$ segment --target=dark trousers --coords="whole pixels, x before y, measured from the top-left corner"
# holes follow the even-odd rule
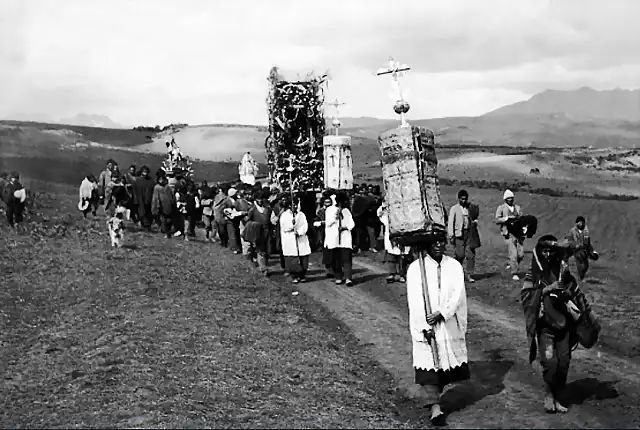
[[[224,247],[230,246],[229,245],[229,238],[227,230],[227,225],[226,221],[220,221],[216,220],[215,222],[217,227],[218,235],[220,240],[220,244]]]
[[[23,221],[24,211],[24,204],[19,202],[12,202],[7,205],[6,213],[6,217],[8,222],[10,226],[21,223]]]
[[[143,228],[151,229],[152,221],[151,204],[143,204],[145,203],[137,205],[137,218],[140,222]]]
[[[351,280],[353,275],[352,270],[352,249],[348,248],[334,248],[332,251],[332,265],[333,271],[335,275],[338,279],[346,279]]]
[[[454,249],[455,259],[464,267],[464,263],[466,259],[466,266],[465,271],[468,276],[475,274],[475,266],[476,250],[469,247],[470,241],[470,230],[462,230],[462,236],[454,238]]]
[[[239,233],[239,223],[230,221],[225,222],[227,234],[229,249],[233,251],[240,251],[241,247]]]
[[[538,344],[540,357],[540,361],[543,371],[543,379],[554,395],[557,395],[566,384],[568,375],[571,358],[570,337],[568,332],[558,335],[547,329],[544,329],[538,333]]]
[[[162,214],[159,216],[159,220],[161,224],[162,232],[166,234],[167,237],[171,237],[172,228],[173,226],[173,222],[174,218],[173,215],[168,215]]]
[[[309,256],[284,256],[286,271],[291,274],[294,278],[298,278],[300,279],[305,278],[308,269],[309,261]]]
[[[584,280],[586,274],[589,269],[589,257],[583,258],[576,256],[575,260],[577,269],[577,273],[579,277],[580,280]]]

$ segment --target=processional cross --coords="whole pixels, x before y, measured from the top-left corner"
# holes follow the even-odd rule
[[[390,74],[392,76],[399,98],[394,106],[394,110],[396,113],[401,115],[401,127],[408,127],[409,125],[406,121],[405,114],[409,111],[410,105],[404,100],[400,83],[400,77],[404,77],[404,72],[410,71],[409,65],[401,64],[390,56],[388,63],[388,68],[382,68],[377,71],[377,76]]]
[[[328,103],[328,105],[333,106],[335,111],[335,116],[334,114],[332,124],[333,125],[335,132],[336,137],[339,133],[339,128],[341,125],[341,123],[339,119],[339,106],[347,104],[343,102],[342,102],[337,98],[335,98],[332,102]]]

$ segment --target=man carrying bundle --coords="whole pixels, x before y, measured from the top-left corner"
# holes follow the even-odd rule
[[[447,241],[447,232],[443,229],[435,229],[422,244],[415,246],[421,255],[409,267],[407,273],[407,296],[409,312],[409,323],[413,346],[413,366],[415,370],[415,382],[420,385],[427,400],[426,405],[431,407],[431,420],[434,425],[444,425],[444,415],[440,407],[440,397],[445,386],[452,383],[470,379],[470,372],[468,364],[466,341],[467,317],[467,307],[464,274],[461,264],[453,258],[444,255]]]
[[[511,190],[507,189],[504,193],[503,197],[504,203],[497,207],[495,216],[496,224],[500,225],[501,234],[504,238],[507,245],[508,255],[509,262],[506,267],[511,273],[513,281],[517,281],[520,279],[518,275],[519,271],[519,265],[524,258],[524,235],[520,237],[515,235],[509,231],[508,224],[518,217],[522,216],[522,211],[519,205],[514,204],[514,194]]]

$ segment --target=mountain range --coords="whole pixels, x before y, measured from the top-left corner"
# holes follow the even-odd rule
[[[433,129],[442,145],[487,145],[557,147],[591,146],[600,148],[607,147],[640,147],[640,90],[625,90],[619,89],[599,91],[586,87],[571,91],[547,90],[533,96],[527,100],[505,106],[477,117],[453,117],[426,119],[413,119],[409,114],[409,122],[414,125],[424,126]],[[386,119],[367,117],[342,117],[341,133],[359,138],[376,140],[379,133],[398,124],[400,118]],[[12,119],[106,128],[123,128],[106,116],[81,113],[74,117],[53,121],[45,115],[31,115],[17,114]],[[331,128],[331,119],[327,118],[327,131]]]

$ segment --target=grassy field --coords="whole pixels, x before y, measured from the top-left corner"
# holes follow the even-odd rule
[[[10,234],[2,223],[0,271],[4,280],[0,295],[0,367],[3,378],[0,426],[8,428],[154,427],[159,428],[252,428],[423,427],[421,420],[403,418],[396,407],[392,380],[364,351],[348,330],[305,296],[292,296],[290,287],[259,278],[254,268],[239,257],[234,258],[217,246],[176,240],[168,242],[160,235],[129,231],[126,241],[130,246],[115,253],[109,246],[103,219],[83,221],[75,209],[75,189],[50,185],[40,211],[51,221],[31,227],[28,235]]]
[[[98,173],[108,157],[125,166],[131,163],[158,166],[163,156],[104,147],[69,147],[69,136],[30,129],[0,128],[0,171],[20,170],[28,186],[39,195],[26,234],[14,235],[0,222],[0,267],[5,287],[0,290],[0,364],[4,381],[1,393],[4,402],[0,417],[1,427],[235,427],[334,427],[425,428],[424,415],[397,396],[396,383],[365,346],[336,316],[305,294],[291,296],[292,288],[279,277],[263,280],[247,262],[208,244],[171,240],[130,229],[127,238],[128,248],[115,252],[109,247],[104,219],[84,221],[76,209],[78,184],[86,172]],[[561,197],[518,191],[515,198],[526,213],[539,217],[538,236],[526,242],[526,259],[521,271],[527,271],[536,238],[548,232],[563,237],[579,214],[587,217],[594,245],[601,255],[582,285],[604,327],[599,346],[613,355],[636,361],[640,350],[640,304],[636,279],[640,250],[640,223],[634,215],[640,211],[640,202]],[[483,189],[466,185],[472,200],[480,205],[480,232],[483,245],[478,251],[478,282],[466,286],[470,298],[513,315],[522,315],[518,301],[520,284],[512,282],[505,272],[506,249],[493,220],[494,210],[502,201],[502,187]],[[491,152],[499,161],[488,165],[481,150],[449,148],[439,151],[443,179],[471,178],[508,182],[518,163],[537,162],[542,174],[550,165],[549,186],[560,187],[565,177],[586,184],[581,190],[594,191],[599,177],[581,165],[565,173],[559,150],[543,156],[524,149],[497,148]],[[237,177],[237,163],[196,162],[196,178],[222,182]],[[375,181],[375,157],[356,166],[356,173]],[[366,291],[379,275],[360,272],[357,288]],[[459,186],[442,186],[446,207],[454,204]],[[375,152],[358,139],[353,158],[361,151]],[[476,347],[499,349],[500,345],[487,345],[475,338]],[[403,300],[395,295],[388,300],[401,309]],[[487,422],[475,417],[474,426]]]

